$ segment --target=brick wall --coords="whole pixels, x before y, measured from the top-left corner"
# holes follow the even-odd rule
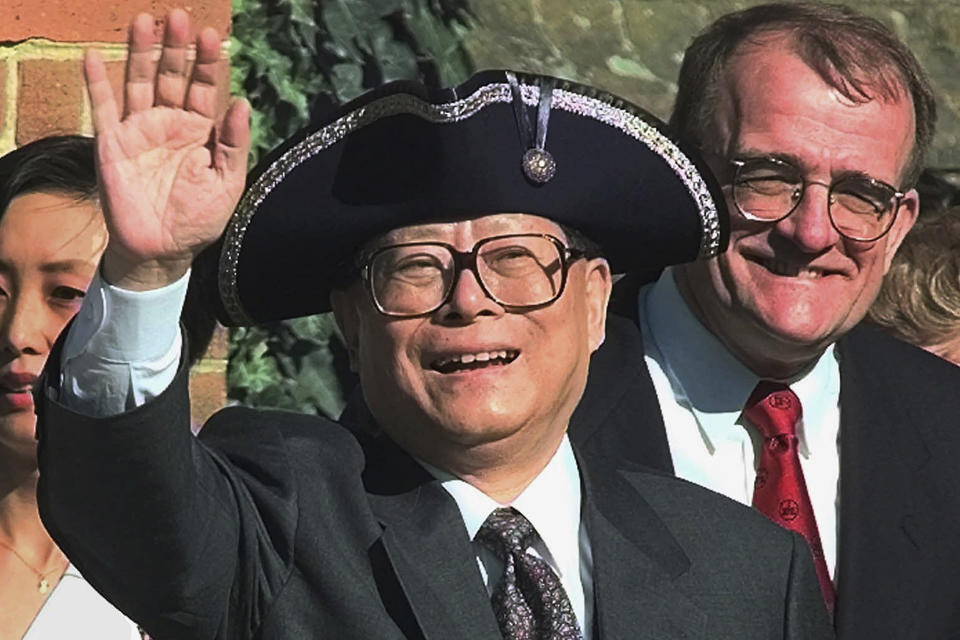
[[[120,88],[126,51],[127,23],[132,16],[145,11],[161,18],[172,7],[184,5],[197,27],[212,26],[226,36],[230,26],[230,0],[192,0],[189,4],[167,0],[117,0],[108,3],[85,0],[0,0],[0,154],[46,135],[74,133],[92,134],[90,112],[83,83],[81,62],[84,48],[93,46],[103,51],[116,91]],[[201,421],[225,402],[226,338],[220,327],[205,356],[191,371],[191,386],[194,421]],[[226,90],[221,97],[222,106],[226,105],[228,96]],[[222,74],[227,78],[229,71],[224,61]]]

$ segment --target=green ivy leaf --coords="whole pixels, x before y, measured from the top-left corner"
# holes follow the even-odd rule
[[[332,71],[332,82],[334,86],[334,94],[340,102],[344,102],[348,101],[362,93],[364,89],[363,84],[363,74],[362,65],[355,63],[341,63],[333,66]]]
[[[408,79],[417,77],[417,57],[414,51],[407,45],[394,39],[392,30],[386,23],[382,23],[371,31],[369,39],[374,58],[379,62],[383,81],[388,82],[400,79]]]

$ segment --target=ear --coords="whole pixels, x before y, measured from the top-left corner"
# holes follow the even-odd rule
[[[605,338],[605,325],[607,314],[607,308],[612,288],[612,279],[609,265],[604,258],[596,258],[586,261],[585,297],[587,308],[588,336],[591,353],[601,346]]]
[[[916,190],[912,189],[904,196],[893,225],[886,237],[886,245],[884,249],[884,275],[889,270],[894,256],[906,235],[916,222],[919,210],[919,196]]]
[[[359,351],[359,314],[353,293],[349,290],[334,289],[330,295],[330,302],[334,317],[338,327],[344,338],[348,352],[350,369],[355,373],[359,373],[358,355]]]

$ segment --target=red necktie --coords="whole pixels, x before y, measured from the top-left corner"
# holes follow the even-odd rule
[[[813,509],[806,487],[797,449],[796,425],[803,413],[798,397],[785,385],[776,382],[761,380],[746,403],[744,414],[764,437],[755,483],[753,506],[779,525],[801,535],[810,547],[824,599],[829,611],[834,609],[835,593],[826,564]]]

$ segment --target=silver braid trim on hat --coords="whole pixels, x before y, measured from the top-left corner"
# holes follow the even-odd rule
[[[240,301],[237,283],[240,248],[249,222],[269,193],[293,170],[305,161],[342,140],[352,132],[386,117],[402,114],[417,115],[430,122],[449,123],[469,118],[491,104],[512,102],[511,86],[507,82],[485,85],[466,98],[443,104],[433,104],[406,93],[388,95],[364,105],[309,135],[274,161],[246,192],[237,207],[227,227],[219,264],[219,291],[228,317],[235,326],[258,324],[244,309]],[[605,99],[605,94],[599,93],[594,97],[569,90],[574,85],[562,84],[553,92],[553,108],[592,118],[617,129],[641,142],[661,157],[682,181],[698,206],[702,232],[698,258],[717,256],[720,240],[720,223],[717,207],[703,178],[693,163],[676,144],[641,116]],[[523,103],[536,107],[540,96],[539,86],[521,85]]]

